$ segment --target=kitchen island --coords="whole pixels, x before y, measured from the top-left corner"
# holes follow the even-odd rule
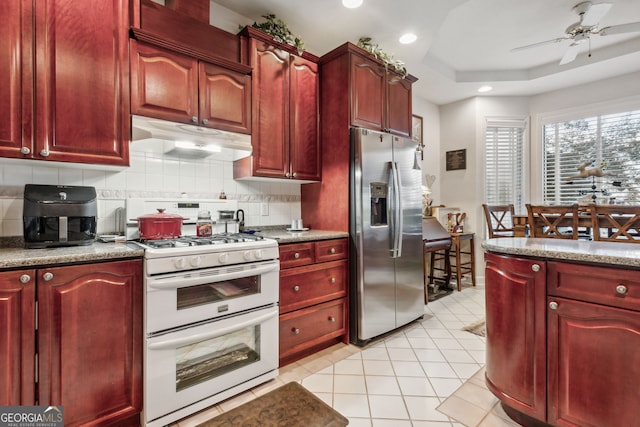
[[[521,425],[586,426],[639,425],[636,406],[640,398],[640,355],[637,351],[640,346],[640,244],[548,239],[504,238],[484,241],[486,267],[485,276],[487,340],[486,381],[489,388],[501,401],[506,412]]]

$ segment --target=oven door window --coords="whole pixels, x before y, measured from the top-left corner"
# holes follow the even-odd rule
[[[176,391],[180,391],[188,387],[205,382],[232,371],[239,369],[260,359],[260,326],[251,326],[235,332],[219,337],[202,341],[192,344],[177,348],[175,352],[176,360]]]
[[[219,282],[215,282],[182,288],[177,289],[177,309],[182,310],[192,308],[198,306],[246,296],[260,293],[260,276],[245,277],[232,279]]]

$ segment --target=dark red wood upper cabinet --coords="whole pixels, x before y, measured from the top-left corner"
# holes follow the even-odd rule
[[[319,111],[320,107],[318,66],[316,57],[307,53],[301,56],[291,52],[291,47],[278,44],[265,34],[252,28],[247,28],[241,34],[247,36],[248,56],[253,70],[252,97],[252,140],[253,152],[252,156],[234,162],[234,179],[259,177],[313,181],[320,181],[321,171],[319,132]]]
[[[199,111],[202,122],[208,127],[247,134],[251,133],[251,76],[230,70],[211,64],[200,62],[199,67]]]
[[[110,0],[98,2],[79,2],[72,0],[31,1],[27,0],[3,2],[0,8],[4,19],[0,49],[0,65],[3,82],[0,96],[8,114],[9,122],[0,125],[0,156],[69,162],[117,165],[128,165],[130,130],[128,43],[129,0]]]
[[[386,112],[386,125],[388,130],[395,134],[407,137],[411,137],[412,127],[412,84],[406,79],[393,73],[387,73],[386,86],[387,93]]]
[[[0,337],[0,364],[3,374],[0,383],[0,406],[12,406],[25,405],[30,406],[35,404],[35,292],[36,284],[35,270],[0,272]]]

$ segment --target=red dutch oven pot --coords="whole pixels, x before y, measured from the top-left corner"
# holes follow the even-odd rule
[[[138,221],[138,224],[140,239],[145,240],[154,240],[175,238],[181,236],[183,217],[177,214],[165,213],[165,209],[157,209],[159,213],[147,214],[141,216],[131,221]]]

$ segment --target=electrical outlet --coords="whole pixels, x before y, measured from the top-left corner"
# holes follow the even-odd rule
[[[268,203],[261,203],[260,206],[260,210],[261,216],[268,216],[269,214],[269,207]]]

